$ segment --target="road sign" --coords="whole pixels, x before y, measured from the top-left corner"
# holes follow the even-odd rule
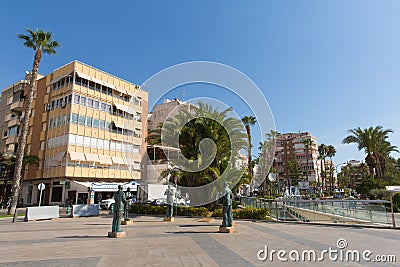
[[[39,207],[41,206],[42,194],[43,190],[45,189],[45,185],[44,183],[40,183],[38,186],[38,190],[40,191],[39,206]]]
[[[45,184],[44,183],[40,183],[38,186],[38,190],[42,191],[43,190],[45,189]]]

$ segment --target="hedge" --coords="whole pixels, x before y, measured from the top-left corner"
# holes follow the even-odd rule
[[[131,213],[144,214],[165,215],[167,206],[158,206],[146,204],[142,205],[141,204],[137,204],[132,206],[130,211]],[[188,216],[203,217],[207,216],[208,212],[208,209],[204,207],[188,207],[178,206],[178,215],[181,216]],[[174,208],[174,213],[175,211],[175,206]]]
[[[399,212],[400,210],[400,191],[399,193],[395,193],[392,198],[394,212]]]
[[[268,209],[260,208],[243,208],[245,209],[241,209],[233,210],[233,216],[234,218],[243,219],[254,219],[265,220],[266,216],[270,215],[270,213]],[[212,216],[215,217],[222,217],[222,209],[216,209],[215,211],[214,209]]]

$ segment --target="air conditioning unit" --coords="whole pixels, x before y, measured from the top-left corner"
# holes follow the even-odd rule
[[[50,104],[46,104],[45,107],[45,111],[50,111],[51,109]]]

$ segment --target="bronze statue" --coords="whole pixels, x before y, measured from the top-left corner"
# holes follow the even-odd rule
[[[125,221],[129,221],[129,213],[131,206],[132,192],[131,194],[130,189],[128,186],[127,191],[126,193],[125,191],[125,196],[126,202],[124,206],[124,219]]]
[[[124,192],[123,191],[123,186],[121,185],[118,186],[118,191],[114,194],[114,198],[115,200],[113,217],[112,228],[112,232],[122,232],[121,228],[120,230],[121,220],[121,216],[124,211],[124,205],[127,203]]]
[[[176,191],[175,187],[174,187],[169,184],[167,189],[166,190],[164,194],[165,195],[167,196],[167,206],[168,204],[165,218],[172,218],[173,216],[173,206],[175,198],[176,192]]]
[[[232,227],[233,216],[232,211],[232,201],[233,197],[232,192],[227,182],[224,182],[224,190],[222,200],[223,208],[222,213],[223,211],[223,221],[221,226],[224,227]]]

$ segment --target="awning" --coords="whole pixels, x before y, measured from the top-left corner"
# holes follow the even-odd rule
[[[129,108],[128,107],[117,103],[113,103],[116,108],[120,110],[124,111],[128,113]]]
[[[51,83],[54,83],[58,81],[63,78],[68,76],[72,74],[70,73],[68,74],[67,74],[60,76],[59,77],[52,80]]]
[[[112,165],[112,161],[110,156],[106,155],[98,155],[99,159],[101,164],[108,165]]]
[[[113,84],[106,82],[104,82],[105,86],[106,86],[115,90],[116,90],[116,86]]]
[[[123,89],[116,87],[115,86],[115,90],[121,93],[126,94],[127,94],[127,91]]]
[[[91,162],[100,162],[99,158],[97,154],[93,154],[85,153],[86,161]]]
[[[86,161],[86,159],[84,153],[76,152],[72,152],[70,151],[69,153],[71,160],[76,161]]]
[[[65,154],[65,152],[60,152],[52,159],[55,161],[61,161],[63,158]]]
[[[113,120],[113,122],[117,128],[124,128],[124,124],[122,122],[115,120]]]
[[[91,76],[88,75],[77,71],[76,74],[80,77],[85,79],[89,81],[93,81]]]
[[[105,85],[105,81],[104,83],[102,80],[92,77],[91,76],[92,81],[96,83],[101,85]]]
[[[118,164],[126,164],[123,159],[124,158],[113,156],[111,156],[112,158],[113,163]]]
[[[118,185],[123,185],[123,191],[126,191],[129,187],[130,189],[130,191],[137,191],[137,186],[140,184],[136,183],[138,182],[132,181],[131,182],[123,184],[121,183],[92,183],[91,186],[91,190],[95,191],[96,192],[114,192],[118,191]]]

